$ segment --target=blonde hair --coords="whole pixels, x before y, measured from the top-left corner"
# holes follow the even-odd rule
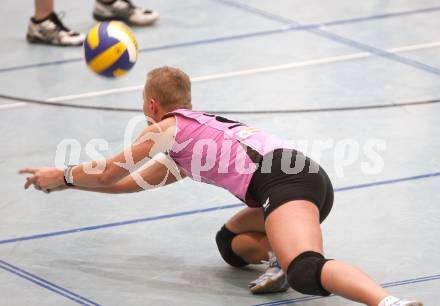
[[[164,67],[157,68],[152,70],[147,74],[147,78],[144,90],[145,96],[148,99],[155,98],[167,112],[181,108],[192,109],[191,98],[191,81],[188,75],[180,69],[171,67],[164,66]]]

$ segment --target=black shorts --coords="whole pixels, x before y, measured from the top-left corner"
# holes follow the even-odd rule
[[[278,207],[292,200],[307,200],[315,204],[319,210],[321,223],[328,215],[333,205],[334,193],[330,179],[324,170],[315,162],[298,151],[290,149],[277,149],[270,153],[264,156],[252,178],[248,190],[248,195],[263,207],[264,217],[265,218]],[[272,161],[271,167],[269,161]]]

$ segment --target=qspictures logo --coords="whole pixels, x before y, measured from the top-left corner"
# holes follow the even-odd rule
[[[138,115],[129,120],[124,131],[123,139],[124,149],[123,154],[125,161],[114,164],[126,170],[136,183],[144,190],[156,188],[165,185],[171,174],[179,181],[183,178],[181,172],[197,181],[210,182],[210,178],[214,175],[243,174],[252,174],[258,166],[249,157],[245,146],[241,145],[241,141],[251,145],[259,152],[270,152],[273,145],[273,138],[257,137],[252,137],[261,132],[257,129],[237,124],[231,129],[225,129],[225,138],[221,140],[188,136],[186,139],[178,139],[176,127],[171,127],[164,131],[152,118],[147,118],[143,115]],[[360,142],[355,139],[345,138],[340,140],[328,139],[281,140],[283,150],[281,160],[281,170],[287,174],[296,174],[305,170],[311,173],[316,173],[319,169],[318,165],[324,157],[327,162],[325,168],[330,172],[333,165],[333,173],[339,177],[344,177],[347,170],[356,168],[366,175],[376,175],[382,172],[385,166],[385,161],[381,154],[386,150],[386,144],[384,140],[376,138],[370,138]],[[104,172],[106,168],[106,157],[110,157],[109,142],[102,138],[89,140],[83,148],[78,140],[70,138],[62,140],[58,145],[55,156],[55,166],[61,168],[71,164],[79,164],[81,160],[81,155],[86,156],[86,161],[94,159],[95,163],[84,163],[84,172],[92,174],[99,174]],[[158,163],[165,169],[165,174],[160,181],[151,182],[146,179],[149,168]],[[139,143],[151,143],[150,153],[136,158],[132,146]],[[260,172],[270,172],[272,168],[272,154],[267,154],[264,159],[260,161]],[[157,127],[156,132],[143,132],[138,136],[139,125],[145,126],[146,120]],[[186,165],[177,165],[172,156],[185,156]],[[307,164],[305,155],[313,159],[316,163]],[[329,158],[333,164],[328,164]],[[301,152],[294,156],[297,151]]]

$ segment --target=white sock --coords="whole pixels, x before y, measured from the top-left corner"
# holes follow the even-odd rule
[[[378,305],[379,306],[390,306],[399,301],[401,300],[393,296],[388,296],[384,298]]]

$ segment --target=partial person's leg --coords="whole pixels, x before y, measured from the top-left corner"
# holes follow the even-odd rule
[[[232,250],[239,256],[244,259],[247,263],[252,264],[259,264],[263,261],[269,260],[269,255],[270,248],[266,234],[255,232],[249,232],[247,233],[238,234],[232,241]]]
[[[268,252],[271,250],[265,233],[263,213],[261,208],[252,208],[246,207],[238,212],[229,220],[225,224],[226,229],[235,234],[231,242],[232,251],[246,262],[250,264],[259,264],[263,260],[268,260]]]
[[[326,261],[323,256],[323,245],[319,219],[319,212],[317,206],[308,201],[299,200],[289,202],[277,208],[266,218],[265,227],[271,245],[293,289],[306,294],[321,295],[326,295],[331,292],[361,303],[372,306],[378,306],[379,302],[389,295],[386,291],[373,281],[365,274],[353,266],[334,260]]]
[[[63,46],[81,46],[85,38],[84,34],[72,31],[64,25],[54,11],[54,0],[35,0],[35,14],[30,19],[26,36],[29,43],[36,43]]]
[[[268,254],[270,250],[270,246],[265,233],[263,212],[262,208],[254,208],[246,207],[233,216],[226,224],[226,227],[231,231],[237,234],[232,241],[232,247],[233,251],[247,262],[251,264],[259,264],[263,260],[268,260]]]
[[[132,4],[130,0],[95,0],[95,3],[93,13],[94,18],[98,21],[102,21],[119,20],[131,25],[140,26],[146,26],[154,24],[158,19],[159,15],[156,11],[148,9],[141,8],[136,6]]]
[[[252,232],[256,232],[265,233],[265,227],[264,222],[263,209],[259,207],[255,208],[245,207],[239,211],[227,221],[226,226],[232,231],[237,233]]]
[[[262,208],[252,208],[246,207],[233,216],[223,227],[217,235],[216,239],[221,254],[225,261],[232,265],[239,266],[246,264],[259,264],[266,261],[269,267],[256,279],[250,282],[248,286],[249,290],[254,294],[263,293],[285,292],[289,287],[286,277],[272,252],[266,235],[264,231],[264,220]]]
[[[54,10],[54,1],[52,0],[35,0],[35,11],[34,16],[33,16],[35,20],[40,20],[44,19],[50,15]]]

